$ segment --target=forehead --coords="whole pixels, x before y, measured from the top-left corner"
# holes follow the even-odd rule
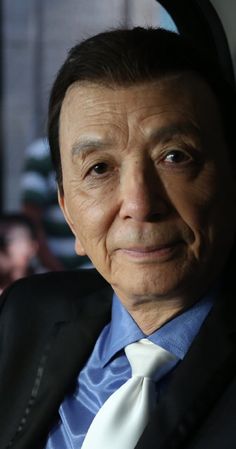
[[[218,103],[214,94],[206,83],[197,76],[191,73],[180,74],[163,78],[155,82],[148,82],[127,87],[114,86],[108,87],[93,83],[73,83],[67,91],[63,102],[60,117],[60,146],[70,139],[77,138],[82,134],[92,133],[101,135],[106,134],[122,134],[133,127],[137,127],[145,133],[151,132],[153,127],[160,127],[169,123],[174,125],[181,121],[191,123],[197,128],[204,129],[208,132],[215,127],[222,128]]]

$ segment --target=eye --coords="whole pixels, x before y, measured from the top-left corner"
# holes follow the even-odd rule
[[[97,163],[93,166],[91,168],[89,171],[90,173],[94,173],[98,175],[101,175],[107,172],[108,168],[108,164],[104,162],[100,162],[102,163]]]
[[[192,161],[192,157],[187,153],[185,151],[179,150],[171,150],[163,157],[163,161],[166,163],[171,164],[179,164],[188,162]]]

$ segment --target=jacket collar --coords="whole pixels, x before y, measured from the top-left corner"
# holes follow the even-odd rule
[[[39,358],[39,363],[36,371],[32,377],[32,383],[26,404],[25,410],[20,420],[18,428],[13,436],[11,444],[12,449],[26,449],[34,447],[36,449],[44,447],[45,439],[57,418],[57,411],[66,394],[74,388],[78,373],[82,368],[90,354],[97,338],[102,329],[110,319],[112,295],[113,293],[112,289],[103,283],[103,288],[98,289],[92,294],[86,295],[72,307],[70,304],[61,306],[61,309],[53,319],[49,326],[48,336]],[[61,310],[65,307],[65,311]]]
[[[180,449],[209,412],[213,404],[236,371],[235,339],[236,335],[236,305],[234,289],[231,281],[225,288],[182,363],[177,368],[165,395],[160,401],[154,414],[135,449]],[[101,330],[110,319],[112,288],[103,284],[92,294],[84,295],[83,300],[74,305],[64,305],[66,312],[61,310],[53,321],[47,341],[41,355],[36,375],[30,391],[34,391],[34,397],[30,397],[26,408],[31,404],[29,411],[22,416],[23,429],[19,431],[12,445],[12,449],[28,449],[32,447],[36,449],[44,447],[44,441],[56,418],[58,409],[66,393],[72,390],[78,374],[89,356],[96,340]],[[49,421],[48,416],[54,417]]]
[[[166,392],[158,404],[155,412],[135,449],[182,449],[187,441],[208,414],[213,406],[232,378],[236,373],[236,307],[235,292],[232,292],[232,282],[224,290],[203,326],[182,363],[178,366]]]

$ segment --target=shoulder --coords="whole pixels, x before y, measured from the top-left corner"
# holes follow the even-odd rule
[[[63,319],[69,318],[75,313],[75,309],[81,308],[88,297],[95,298],[99,296],[99,292],[105,290],[111,293],[111,288],[98,272],[94,269],[81,269],[81,270],[47,273],[34,275],[20,280],[12,284],[0,297],[0,326],[5,316],[12,317],[16,320],[20,318],[24,321],[35,316],[35,320],[50,320],[59,321]]]

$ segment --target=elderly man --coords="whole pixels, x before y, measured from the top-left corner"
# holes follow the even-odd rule
[[[0,448],[31,449],[146,449],[236,449],[236,314],[234,277],[235,199],[235,94],[223,79],[217,65],[201,55],[182,36],[162,30],[136,28],[132,30],[117,30],[101,34],[87,40],[73,48],[58,75],[52,91],[49,110],[49,138],[52,155],[58,176],[59,203],[75,236],[77,254],[89,256],[97,270],[40,275],[14,284],[2,297],[0,376],[1,419]]]

